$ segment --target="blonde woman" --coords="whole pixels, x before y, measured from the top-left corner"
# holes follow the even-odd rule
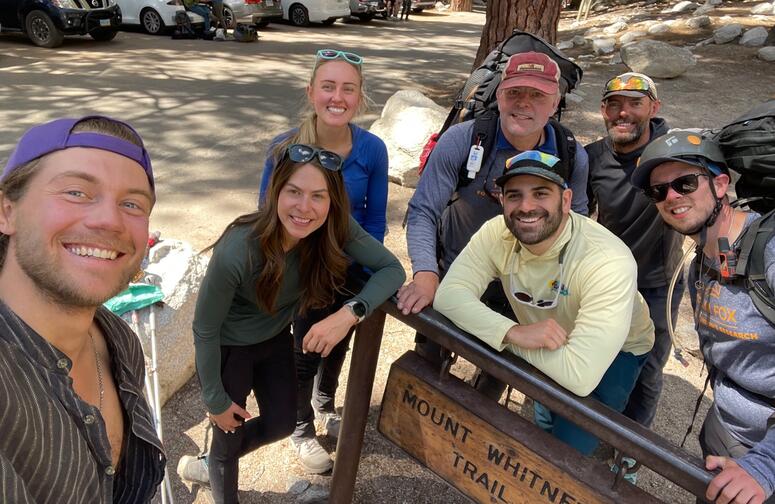
[[[344,160],[342,172],[353,218],[376,240],[383,242],[386,226],[387,184],[388,156],[384,142],[376,136],[352,123],[355,116],[364,111],[368,100],[364,91],[363,58],[355,53],[333,49],[322,49],[317,52],[313,69],[306,91],[308,110],[300,125],[279,135],[272,141],[263,172],[260,194],[262,202],[276,163],[288,144],[303,143],[318,145],[341,156]],[[332,466],[331,458],[317,440],[314,421],[317,416],[325,433],[333,437],[338,437],[340,417],[335,410],[335,395],[341,370],[351,338],[352,331],[324,358],[319,353],[302,352],[301,341],[311,326],[337,310],[348,295],[341,292],[332,305],[295,317],[293,324],[298,384],[297,415],[296,428],[291,438],[303,469],[309,473],[317,474],[329,471]],[[357,273],[358,266],[351,266],[348,277]]]

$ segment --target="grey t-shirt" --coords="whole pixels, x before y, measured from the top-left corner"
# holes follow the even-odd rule
[[[775,400],[775,326],[766,320],[753,303],[745,286],[722,284],[707,275],[708,268],[719,269],[719,261],[704,256],[701,279],[704,289],[697,289],[697,270],[692,267],[689,284],[694,308],[701,301],[702,308],[696,321],[701,347],[706,363],[716,374],[714,378],[714,405],[725,428],[736,438],[752,449],[738,462],[771,494],[775,488],[775,428],[767,429],[769,420],[775,413],[775,409],[766,399]],[[775,237],[767,243],[765,250],[765,279],[772,290],[775,285]],[[759,216],[753,213],[746,218],[746,227]]]

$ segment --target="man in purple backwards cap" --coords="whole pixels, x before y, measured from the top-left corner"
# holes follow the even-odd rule
[[[153,425],[148,405],[143,396],[144,358],[139,341],[124,322],[101,305],[124,288],[138,270],[146,248],[150,212],[155,202],[154,181],[149,157],[137,132],[125,123],[105,117],[91,116],[78,119],[59,119],[30,129],[21,137],[0,178],[0,502],[27,503],[113,502],[132,503],[149,502],[163,477],[165,457]]]

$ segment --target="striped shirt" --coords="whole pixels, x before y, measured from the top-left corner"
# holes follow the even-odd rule
[[[111,357],[112,371],[125,417],[124,443],[118,466],[113,468],[106,427],[98,408],[81,400],[74,391],[69,374],[72,364],[70,359],[33,330],[0,301],[0,503],[142,503],[150,501],[163,477],[165,461],[163,450],[155,432],[149,407],[143,395],[144,359],[140,342],[122,320],[101,306],[94,317],[104,335]]]

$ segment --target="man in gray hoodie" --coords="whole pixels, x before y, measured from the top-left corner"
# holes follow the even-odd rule
[[[671,343],[667,328],[666,307],[670,278],[680,262],[683,237],[664,223],[655,206],[639,189],[631,185],[630,177],[642,152],[651,141],[667,132],[668,128],[664,119],[656,117],[661,107],[654,82],[646,75],[630,72],[611,78],[603,89],[601,110],[608,136],[586,146],[589,158],[588,192],[591,216],[597,206],[597,221],[610,230],[631,249],[638,266],[638,288],[648,305],[655,328],[655,343],[623,414],[648,428],[653,422],[662,388],[662,370],[669,356]],[[685,287],[681,277],[672,297],[672,323],[676,323],[678,308]]]

